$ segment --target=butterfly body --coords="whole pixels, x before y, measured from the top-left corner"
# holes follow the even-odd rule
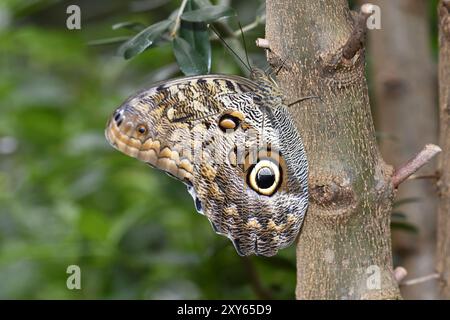
[[[216,232],[229,237],[240,255],[253,254],[271,256],[294,241],[302,223],[308,201],[306,156],[298,133],[283,101],[282,93],[271,79],[257,70],[252,80],[236,76],[222,75],[209,75],[183,78],[156,85],[132,96],[116,110],[108,123],[105,133],[108,141],[121,152],[144,161],[184,182],[194,199],[197,211],[207,216]]]

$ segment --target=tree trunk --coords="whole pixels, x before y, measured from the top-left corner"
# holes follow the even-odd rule
[[[393,170],[382,160],[377,146],[368,97],[368,93],[364,72],[364,52],[360,49],[352,58],[344,48],[353,31],[353,20],[346,0],[266,0],[266,36],[271,49],[268,53],[268,62],[275,66],[285,61],[277,77],[289,102],[305,96],[319,94],[320,98],[292,106],[291,111],[306,148],[309,163],[310,205],[297,245],[297,286],[296,295],[298,299],[400,299],[399,289],[393,275],[390,234],[390,217],[394,191],[391,179]],[[359,41],[350,41],[353,45]]]
[[[385,161],[396,166],[404,163],[427,143],[437,141],[437,126],[438,120],[436,104],[436,74],[430,47],[428,11],[428,1],[404,0],[375,0],[370,2],[381,7],[382,30],[371,30],[368,34],[374,80],[376,130],[381,133],[380,138],[381,152]],[[409,182],[401,186],[396,196],[398,200],[416,198],[414,202],[404,204],[397,210],[407,215],[407,220],[419,228],[419,234],[401,231],[393,232],[394,252],[399,252],[399,264],[406,268],[410,277],[417,278],[434,272],[436,235],[436,221],[437,201],[435,184],[436,180],[422,179]],[[402,287],[403,298],[418,299],[432,299],[437,297],[436,281],[429,281],[419,285]],[[434,175],[436,167],[428,165],[426,170],[420,172],[425,175]]]
[[[440,163],[440,173],[441,175],[439,183],[440,202],[439,206],[438,219],[437,268],[442,280],[442,294],[444,298],[450,299],[450,168],[450,70],[450,1],[441,0],[439,7],[439,41],[440,45],[439,64],[439,80],[440,102],[440,141],[443,151]]]

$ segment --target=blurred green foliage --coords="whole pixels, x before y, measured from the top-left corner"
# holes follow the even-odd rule
[[[111,37],[129,37],[135,33],[125,29],[112,30],[111,26],[118,22],[135,21],[149,25],[165,19],[180,4],[175,1],[161,1],[157,9],[150,7],[157,1],[78,1],[82,12],[82,30],[66,30],[66,7],[77,2],[55,1],[8,1],[0,4],[0,298],[40,298],[44,299],[127,298],[151,299],[174,298],[293,298],[295,285],[295,247],[287,249],[275,258],[239,258],[229,240],[214,233],[206,218],[196,213],[192,200],[182,184],[134,159],[113,150],[104,139],[103,132],[107,119],[128,95],[158,80],[179,75],[170,44],[163,44],[127,61],[116,55],[118,44],[106,46],[86,46],[89,41]],[[218,42],[213,45],[212,72],[239,73],[239,69],[228,52]],[[66,286],[66,268],[73,263],[81,267],[81,290],[68,290]],[[253,1],[236,6],[242,24],[250,23],[259,2]],[[263,32],[263,26],[247,34],[249,44]]]

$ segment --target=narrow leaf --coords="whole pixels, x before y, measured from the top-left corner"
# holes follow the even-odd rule
[[[118,51],[120,55],[123,55],[125,59],[129,59],[137,55],[142,52],[153,44],[169,27],[173,22],[170,20],[163,20],[144,29],[131,39],[125,43],[120,47]]]
[[[235,11],[231,7],[220,5],[214,6],[208,6],[198,9],[191,11],[185,12],[181,15],[181,19],[186,21],[193,22],[202,22],[209,23],[218,20],[222,18],[228,17],[236,15]]]
[[[206,73],[210,73],[211,63],[211,47],[208,30],[206,23],[200,22],[202,23],[182,21],[180,28],[180,37],[187,41],[192,47],[203,59],[206,63],[207,67]],[[198,6],[194,0],[189,0],[185,8],[185,12],[189,12],[198,8]]]
[[[182,72],[186,75],[196,75],[203,74],[207,73],[207,61],[193,49],[193,47],[185,40],[177,36],[173,41],[173,49],[175,57],[180,68]]]

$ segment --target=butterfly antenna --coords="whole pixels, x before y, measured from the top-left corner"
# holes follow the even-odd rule
[[[284,66],[289,57],[286,57],[286,58],[282,60],[280,65],[275,69],[271,69],[270,73],[267,75],[272,76],[274,73],[277,77],[278,74]]]
[[[216,29],[212,24],[208,24],[211,29],[216,35],[223,43],[238,59],[249,71],[250,72],[252,72],[251,67],[244,62],[241,58],[230,46],[219,33]]]
[[[244,35],[243,29],[239,20],[238,23],[241,32],[241,36],[244,48],[246,59],[248,65],[251,70],[251,65],[249,59],[247,47]]]

